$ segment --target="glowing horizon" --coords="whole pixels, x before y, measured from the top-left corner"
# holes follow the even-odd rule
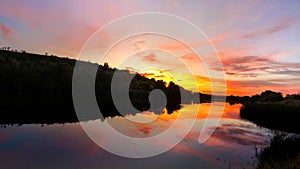
[[[106,1],[89,0],[85,1],[76,0],[70,1],[50,0],[38,1],[30,0],[20,1],[1,0],[0,5],[0,46],[10,46],[17,49],[35,53],[45,53],[72,58],[78,58],[81,50],[88,38],[105,25],[120,17],[140,12],[150,11],[167,13],[181,17],[192,23],[204,32],[216,48],[218,53],[206,53],[207,56],[217,54],[223,64],[227,87],[227,95],[236,95],[241,96],[258,94],[266,90],[272,90],[285,94],[300,93],[300,56],[299,44],[300,16],[300,3],[296,1],[281,2],[249,1],[240,2],[236,1],[223,2],[217,1],[192,1],[170,0],[162,2],[152,2],[144,0]],[[167,37],[152,36],[143,34],[122,42],[111,51],[103,62],[108,62],[111,66],[123,69],[128,69],[143,74],[147,77],[169,81],[178,81],[184,88],[209,94],[211,80],[200,60],[182,44]],[[192,79],[181,68],[176,60],[168,58],[171,54],[181,60],[191,71],[197,83],[199,90],[191,87]],[[132,56],[128,49],[139,51],[146,49],[151,45],[159,50],[136,53],[122,64],[120,59],[123,55]],[[206,51],[209,45],[206,41],[192,39],[190,43],[196,48]],[[110,41],[111,37],[104,33],[98,47],[99,52]],[[218,72],[223,71],[215,66],[215,60],[208,60],[207,69]],[[165,71],[163,72],[141,69],[154,65]],[[150,22],[144,21],[146,25],[153,26]],[[95,53],[90,57],[98,57]],[[171,74],[177,78],[174,78],[167,74]],[[169,28],[173,29],[184,29],[182,28]],[[118,33],[112,36],[118,37]]]

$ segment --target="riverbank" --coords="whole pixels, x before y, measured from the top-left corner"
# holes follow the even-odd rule
[[[300,167],[300,137],[299,135],[282,133],[277,132],[271,140],[268,146],[264,148],[261,152],[257,153],[256,157],[257,159],[257,168],[260,169],[299,169]]]
[[[285,101],[273,102],[253,102],[243,103],[243,107],[241,108],[240,115],[241,118],[244,119],[251,121],[260,126],[275,130],[278,130],[292,133],[296,133],[300,134],[300,125],[299,121],[300,113],[300,101],[298,100],[283,100]]]
[[[132,105],[137,109],[136,112],[122,112],[122,114],[133,114],[150,109],[149,95],[152,90],[159,89],[164,92],[167,99],[166,108],[169,114],[173,111],[180,109],[180,105],[182,100],[180,91],[184,91],[184,95],[189,99],[184,100],[185,103],[190,103],[200,99],[204,102],[210,101],[210,96],[205,94],[191,92],[178,85],[173,82],[167,83],[162,80],[149,79],[137,73],[133,73],[128,70],[120,70],[110,67],[108,63],[101,65],[93,63],[66,58],[22,52],[0,50],[0,124],[17,124],[40,123],[54,123],[75,122],[79,121],[74,110],[72,95],[72,84],[73,72],[76,62],[80,63],[80,71],[89,75],[89,72],[94,72],[90,69],[96,68],[97,72],[94,82],[86,81],[82,85],[95,85],[95,94],[99,109],[104,117],[100,117],[100,115],[90,114],[86,114],[85,120],[90,120],[121,115],[117,110],[114,104],[111,93],[111,84],[113,76],[116,71],[120,72],[122,75],[119,79],[115,79],[117,84],[117,90],[123,91],[126,83],[123,79],[132,79],[129,88],[129,95]]]
[[[299,120],[300,106],[299,101],[289,100],[289,102],[285,101],[269,103],[244,103],[240,113],[241,118],[248,120],[260,126],[270,129],[274,130],[274,136],[265,148],[258,152],[256,156],[257,164],[257,169],[289,169],[293,168],[296,169],[300,169],[300,125]]]
[[[256,157],[257,163],[256,168],[261,169],[283,169],[300,168],[300,125],[299,121],[300,109],[300,105],[299,94],[295,95],[287,95],[286,97],[282,97],[281,93],[268,91],[264,92],[260,95],[253,96],[244,102],[243,101],[243,106],[240,111],[240,118],[248,120],[258,125],[275,131],[273,137],[266,147],[264,147],[261,151],[257,152]]]

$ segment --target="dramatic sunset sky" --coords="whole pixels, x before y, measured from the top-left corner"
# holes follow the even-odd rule
[[[269,89],[287,94],[288,93],[300,93],[300,1],[296,0],[282,1],[254,1],[250,0],[246,1],[233,0],[229,1],[186,1],[172,0],[160,1],[156,0],[150,1],[144,0],[25,0],[0,0],[0,46],[10,46],[16,49],[43,54],[47,53],[64,57],[78,58],[81,48],[91,35],[106,24],[113,20],[123,16],[140,12],[164,12],[184,18],[195,25],[205,33],[213,43],[223,64],[226,77],[228,95],[252,95]],[[115,53],[111,52],[112,61],[108,60],[112,66],[117,66],[118,55],[126,54],[125,49],[131,46],[136,48],[136,50],[145,48],[149,44],[156,44],[157,48],[181,54],[180,58],[189,63],[190,68],[196,67],[200,64],[189,52],[184,53],[181,45],[167,39],[151,36],[145,36],[141,35],[130,39],[117,47]],[[180,71],[178,64],[170,64],[162,70],[143,72],[140,67],[148,64],[161,65],[166,62],[168,54],[160,54],[153,52],[143,53],[143,57],[129,61],[132,65],[123,64],[123,68],[132,69],[149,77],[164,78],[168,77],[167,73],[181,75],[181,81],[188,81]],[[205,75],[195,74],[199,81],[200,92],[207,92],[209,81]],[[192,47],[205,49],[205,44],[200,41],[194,42]],[[103,35],[104,41],[109,41],[110,37]],[[188,83],[183,86],[189,89]],[[212,63],[210,68],[214,69]]]

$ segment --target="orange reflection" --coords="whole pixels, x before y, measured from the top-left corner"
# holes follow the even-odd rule
[[[175,111],[171,114],[168,114],[165,109],[159,117],[157,118],[162,121],[168,121],[177,119],[179,113],[182,113],[180,117],[183,119],[190,119],[194,117],[193,113],[198,110],[197,119],[204,119],[208,117],[208,113],[212,113],[213,116],[210,116],[216,118],[220,116],[220,114],[222,118],[227,118],[238,119],[239,117],[240,109],[242,106],[242,104],[238,104],[230,105],[229,103],[225,103],[224,106],[224,111],[222,112],[210,112],[211,107],[214,106],[222,106],[220,105],[209,103],[200,103],[202,104],[197,104],[183,105],[183,108],[179,110]]]
[[[239,119],[240,110],[242,106],[242,104],[237,104],[231,105],[228,103],[226,103],[224,109],[224,111],[222,117],[225,118]]]
[[[215,112],[210,110],[217,110],[212,106],[223,106],[223,103],[203,103],[201,104],[192,104],[184,105],[181,109],[174,112],[170,114],[167,113],[167,110],[163,110],[163,111],[160,115],[149,112],[147,113],[143,113],[135,115],[129,115],[125,117],[130,120],[120,117],[115,117],[111,119],[107,119],[107,122],[115,129],[119,132],[125,135],[135,137],[140,137],[142,138],[147,137],[154,136],[161,133],[171,127],[175,120],[182,120],[182,126],[180,122],[176,126],[179,131],[185,127],[184,122],[188,121],[193,122],[193,119],[195,119],[195,114],[197,111],[197,117],[196,115],[197,120],[204,120],[208,118],[221,118],[230,120],[239,119],[239,111],[242,105],[240,104],[231,105],[228,103],[224,103],[224,112]],[[140,121],[152,121],[148,123],[143,123],[133,122],[129,120]]]
[[[200,104],[197,104],[183,105],[183,108],[180,110],[171,114],[172,115],[166,113],[161,115],[160,118],[161,119],[165,120],[176,119],[178,115],[179,112],[182,113],[181,118],[185,118],[183,119],[189,118],[189,119],[194,117],[193,114],[194,112],[198,110],[197,119],[204,119],[208,117],[208,113],[212,113],[211,116],[216,118],[221,116],[223,118],[229,118],[238,119],[239,117],[240,109],[242,106],[241,104],[237,104],[231,105],[229,103],[225,103],[224,106],[224,111],[222,112],[210,112],[211,107],[214,106],[221,106],[222,104],[221,105],[209,103],[204,103]]]
[[[164,121],[167,122],[171,120],[173,120],[177,119],[179,111],[180,110],[175,111],[171,114],[168,114],[166,108],[158,118],[158,120]]]

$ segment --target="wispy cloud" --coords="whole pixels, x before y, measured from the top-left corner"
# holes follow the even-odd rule
[[[242,80],[244,79],[238,80],[227,80],[227,94],[229,95],[233,94],[234,95],[253,95],[261,92],[267,90],[271,90],[281,92],[284,94],[291,93],[299,93],[300,91],[298,86],[300,85],[300,79],[298,78],[289,78],[285,80],[281,78],[276,78],[272,79],[266,80],[261,79],[253,80]]]
[[[143,61],[154,63],[152,62],[158,62],[156,55],[154,52],[152,52],[146,55],[141,55]]]
[[[140,73],[140,75],[147,77],[151,76],[155,76],[155,74],[153,73]]]
[[[150,126],[137,126],[139,131],[143,133],[143,134],[147,136],[148,135],[151,133],[152,129],[152,127]]]
[[[166,73],[171,72],[174,70],[172,69],[160,69],[159,72],[161,73],[165,73],[168,72]]]
[[[165,78],[167,76],[163,75],[156,75],[153,77],[158,78]]]
[[[295,24],[293,23],[295,23],[293,19],[289,18],[284,18],[282,19],[274,26],[257,30],[257,31],[250,33],[244,35],[243,38],[247,39],[254,38],[260,36],[276,33],[284,30],[289,28]]]
[[[185,44],[181,42],[177,41],[173,41],[172,43],[162,44],[159,45],[158,48],[166,50],[176,51],[181,50],[191,50],[188,48],[195,48],[211,46],[211,43],[215,45],[219,43],[221,43],[228,39],[231,35],[232,34],[226,33],[222,34],[220,34],[215,36],[209,37],[208,38],[210,39],[206,40],[202,40],[191,42],[190,42],[187,44]]]
[[[261,72],[272,74],[282,75],[286,75],[299,76],[300,74],[300,63],[296,63],[282,62],[277,61],[264,56],[241,56],[243,57],[231,58],[223,58],[222,61],[224,68],[226,74],[228,75],[244,77],[254,77],[258,76]]]
[[[8,38],[13,32],[13,31],[10,27],[5,24],[0,22],[0,31],[1,33],[4,38]]]
[[[136,70],[136,69],[132,67],[126,66],[124,69],[129,71],[131,73],[135,73],[139,70]]]
[[[180,57],[181,58],[187,61],[192,62],[200,62],[201,61],[198,57],[198,56],[193,53],[189,53],[187,54],[186,54]]]

